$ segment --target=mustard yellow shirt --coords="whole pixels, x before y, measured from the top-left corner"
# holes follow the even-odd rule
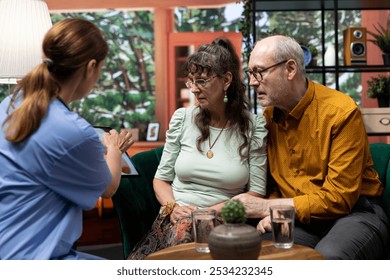
[[[265,107],[264,114],[269,132],[268,155],[271,174],[277,185],[276,190],[270,197],[293,198],[298,219],[304,223],[310,223],[311,219],[334,219],[349,213],[360,196],[376,197],[382,194],[383,188],[376,172],[372,167],[373,163],[369,149],[369,145],[360,110],[352,99],[347,95],[319,84],[309,81],[307,91],[304,96],[291,112],[286,116],[276,107]]]

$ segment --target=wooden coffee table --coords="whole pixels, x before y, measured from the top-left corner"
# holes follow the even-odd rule
[[[292,248],[288,249],[279,249],[274,247],[272,241],[268,240],[263,240],[260,255],[257,259],[268,260],[317,260],[324,259],[323,255],[313,249],[309,247],[294,244]],[[195,250],[195,243],[191,243],[187,243],[167,248],[156,252],[151,254],[146,257],[147,260],[212,260],[210,253],[200,253]]]

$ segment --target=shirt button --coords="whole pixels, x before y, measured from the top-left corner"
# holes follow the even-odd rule
[[[291,154],[295,154],[296,151],[294,149],[290,149],[290,152]]]

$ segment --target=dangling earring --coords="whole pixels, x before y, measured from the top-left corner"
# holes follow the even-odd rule
[[[228,101],[227,93],[225,91],[224,100],[223,98],[224,103],[227,103]]]

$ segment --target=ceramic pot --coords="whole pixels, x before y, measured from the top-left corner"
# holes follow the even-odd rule
[[[253,226],[243,223],[238,224],[222,224],[214,228],[211,232],[208,240],[211,257],[217,260],[252,260],[257,259],[261,250],[261,235]]]
[[[377,97],[378,103],[378,107],[383,108],[385,108],[390,107],[390,95],[379,95],[381,96]]]
[[[383,62],[385,66],[390,66],[390,53],[384,53],[382,54],[383,60]]]
[[[335,66],[336,62],[336,53],[334,45],[332,44],[331,46],[330,44],[326,51],[324,55],[324,65],[327,66]]]

